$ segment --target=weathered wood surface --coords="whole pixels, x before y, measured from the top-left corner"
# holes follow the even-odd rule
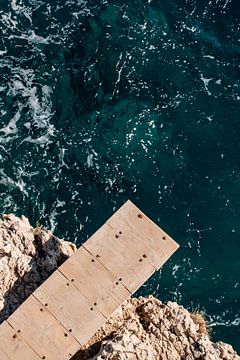
[[[178,244],[160,228],[155,224],[134,205],[131,201],[127,201],[89,240],[82,245],[105,266],[117,279],[121,279],[121,283],[132,293],[136,291],[155,271],[159,269],[178,248]]]
[[[49,312],[63,325],[65,329],[71,329],[71,332],[75,339],[81,344],[83,344],[94,335],[95,331],[105,323],[106,319],[99,311],[96,306],[92,303],[77,290],[75,286],[73,286],[71,281],[65,278],[59,271],[55,271],[49,280],[44,282],[34,293],[34,295],[42,304],[46,304]],[[81,276],[80,272],[79,276]]]
[[[161,229],[148,218],[134,205],[129,200],[87,241],[26,300],[0,327],[0,346],[1,360],[16,360],[20,359],[33,360],[37,359],[56,360],[69,359],[85,343],[91,338],[94,334],[127,298],[133,294],[177,249],[178,245]]]
[[[110,271],[109,271],[94,257],[82,246],[78,251],[69,258],[59,269],[72,283],[80,292],[80,293],[86,297],[92,306],[95,306],[107,319],[131,294],[113,275]]]
[[[47,309],[44,305],[39,302],[32,294],[8,319],[7,321],[19,334],[24,341],[38,354],[41,359],[55,360],[60,359],[70,359],[73,354],[79,349],[80,345],[75,339],[69,331],[69,329],[65,328],[60,323]],[[16,360],[13,356],[11,360]]]
[[[3,360],[7,360],[11,359],[18,360],[39,360],[40,358],[21,338],[19,333],[14,329],[6,322],[4,322],[0,328],[0,359]]]

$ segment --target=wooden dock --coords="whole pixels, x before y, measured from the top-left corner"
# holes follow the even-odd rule
[[[154,272],[158,270],[177,249],[179,245],[148,218],[132,203],[128,201],[87,241],[39,287],[26,300],[0,327],[0,360],[37,360],[41,359],[52,360],[70,359],[94,334],[118,308],[121,304],[135,292]]]

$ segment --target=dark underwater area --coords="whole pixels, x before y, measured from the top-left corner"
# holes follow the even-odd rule
[[[176,301],[189,309],[204,312],[210,327],[213,340],[229,341],[240,353],[240,118],[239,114],[240,92],[240,2],[236,0],[166,0],[100,1],[78,0],[56,1],[16,0],[6,1],[0,0],[1,33],[0,42],[0,212],[27,216],[32,224],[40,223],[52,229],[56,235],[80,245],[118,208],[129,198],[182,246],[162,269],[147,282],[137,294],[152,294],[164,301]]]

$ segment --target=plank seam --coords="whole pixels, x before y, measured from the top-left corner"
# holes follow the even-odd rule
[[[80,348],[84,345],[82,344],[74,337],[72,333],[69,332],[69,329],[66,328],[62,323],[63,322],[60,322],[52,312],[51,313],[47,307],[45,307],[45,305],[34,295],[34,291],[32,294],[32,295],[34,298],[35,299],[42,305],[40,306],[43,306],[45,310],[46,311],[62,326],[67,332],[70,337],[71,339],[71,337],[79,344]]]
[[[162,231],[163,234],[169,238],[176,248],[174,252],[172,254],[181,246],[159,226],[157,223],[152,220],[132,202],[129,200],[117,211],[119,211],[119,215],[128,222],[127,219],[126,219],[122,216],[121,211],[126,204],[131,204],[132,208],[133,206],[135,210],[143,215],[149,222],[152,227],[159,231],[159,230]],[[109,219],[105,222],[107,222],[111,219]],[[112,215],[114,216],[117,212],[116,213]],[[147,236],[148,238],[150,237],[148,236]]]
[[[21,331],[19,334],[17,331],[11,324],[10,322],[9,324],[8,318],[6,321],[11,328],[16,332],[16,334],[26,345],[27,346],[32,350],[39,359],[41,359],[41,355],[36,352],[34,348],[30,345],[24,337],[23,338]]]
[[[90,308],[92,304],[90,302],[89,304],[89,300],[84,294],[83,295],[80,291],[73,282],[72,285],[79,293],[80,294],[84,297],[89,305]],[[70,279],[59,269],[56,270],[61,274],[61,275],[65,277],[65,279],[69,281],[70,283],[71,279]],[[98,312],[102,314],[107,321],[108,317],[106,317],[99,308],[96,308]]]
[[[150,261],[149,260],[148,256],[145,260],[147,263],[155,269],[155,272],[159,270],[159,268],[158,268]],[[107,222],[106,221],[106,226],[107,224],[109,228],[110,227],[113,230],[115,230],[113,226]],[[126,221],[129,228],[133,231],[134,231],[133,229],[127,221]],[[163,249],[164,257],[164,259],[166,255],[165,253]],[[146,247],[147,252],[149,248],[150,247]],[[139,235],[139,236],[142,240],[142,236]],[[125,219],[121,217],[124,221],[125,221]]]
[[[120,281],[120,282],[132,295],[146,280],[143,283],[141,275],[139,278],[139,274],[140,273],[136,272],[135,267],[131,264],[129,267],[133,275],[141,284],[138,288],[133,291],[127,288],[127,283],[126,285]],[[96,259],[96,258],[97,257],[90,252],[94,249],[88,249],[88,242],[90,239],[95,240],[95,235],[97,238],[97,231],[91,238],[82,245],[84,248],[85,249]],[[148,266],[151,267],[151,273],[148,277],[152,276],[156,271],[156,267],[146,259],[147,261]],[[101,265],[102,265],[115,277],[118,282],[120,280],[114,275],[110,269],[108,269],[105,263],[98,259],[97,259]],[[107,223],[109,222],[106,222],[100,229],[105,228],[103,227],[110,229],[111,231],[115,229]],[[125,251],[127,248],[126,246],[126,248]]]
[[[111,271],[111,270],[107,268],[104,262],[101,262],[101,260],[98,260],[100,264],[104,266],[105,268],[106,269],[115,277],[116,281],[120,282],[130,293],[131,295],[137,291],[137,289],[139,289],[146,280],[144,282],[138,272],[136,272],[136,270],[134,266],[129,266],[129,270],[132,272],[133,276],[137,279],[140,284],[134,291],[127,288],[127,284],[125,284],[118,279]],[[148,276],[148,277],[152,276],[155,272],[155,269],[153,265],[148,263],[148,265],[150,265],[152,269],[151,275],[150,273]],[[97,257],[91,253],[91,250],[90,250],[85,247],[84,248],[95,258],[93,259],[97,259]],[[106,227],[107,225],[109,228],[108,224],[103,225]]]
[[[93,259],[97,259],[95,260],[99,262],[98,263],[99,263],[113,276],[116,281],[119,281],[122,285],[129,293],[130,297],[132,294],[132,292],[120,281],[118,280],[120,279],[116,279],[118,278],[113,274],[112,273],[101,261],[99,261],[99,259],[90,252],[84,245],[83,243],[82,247],[93,257],[95,258]]]
[[[121,301],[120,301],[107,289],[101,284],[103,283],[99,283],[99,285],[110,297],[120,305],[122,304]],[[60,268],[58,269],[67,280],[70,281],[70,280],[65,273],[64,274]],[[81,293],[80,289],[76,286],[74,282],[73,281],[73,286]],[[82,294],[82,295],[88,299],[87,296],[86,296]],[[114,276],[114,281],[116,281],[116,279]],[[104,269],[106,270],[105,266]],[[108,273],[110,273],[109,270]],[[102,265],[101,262],[100,264]],[[84,249],[85,251],[85,248]]]
[[[163,248],[163,250],[162,250],[164,254],[164,258],[166,258],[165,262],[167,260],[168,260],[179,247],[179,245],[166,233],[157,225],[154,223],[145,215],[146,219],[152,224],[150,225],[154,225],[158,228],[155,229],[159,231],[162,231],[163,234],[169,238],[169,239],[173,244],[175,248],[170,250],[171,252],[170,254],[166,254],[166,253]],[[128,225],[131,229],[131,230],[136,232],[136,229],[134,229],[127,219],[121,214],[119,214],[123,221],[126,221]],[[147,239],[151,240],[151,236],[147,235],[149,234],[144,234],[144,235]],[[111,226],[108,222],[109,220],[106,223],[110,226]],[[140,234],[139,236],[141,236]],[[157,270],[159,270],[158,268]],[[166,247],[166,244],[165,245]]]

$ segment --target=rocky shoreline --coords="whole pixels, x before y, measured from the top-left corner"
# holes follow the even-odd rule
[[[191,313],[173,301],[166,304],[152,297],[147,298],[130,299],[122,305],[108,321],[80,351],[71,360],[99,360],[103,359],[120,360],[188,360],[196,359],[219,360],[240,360],[240,358],[230,345],[221,342],[213,343],[209,336],[206,323],[201,315]],[[30,225],[27,218],[23,217],[19,218],[13,215],[4,215],[0,221],[0,322],[7,318],[57,267],[76,251],[75,244],[56,238],[50,231],[38,226],[34,228]]]
[[[206,323],[203,317],[199,314],[193,314],[189,312],[181,306],[174,302],[169,302],[165,304],[153,297],[147,298],[129,299],[105,325],[102,329],[100,329],[86,346],[71,360],[100,360],[104,359],[109,360],[191,360],[195,359],[206,360],[240,360],[240,358],[230,345],[220,342],[213,343],[209,337]]]

